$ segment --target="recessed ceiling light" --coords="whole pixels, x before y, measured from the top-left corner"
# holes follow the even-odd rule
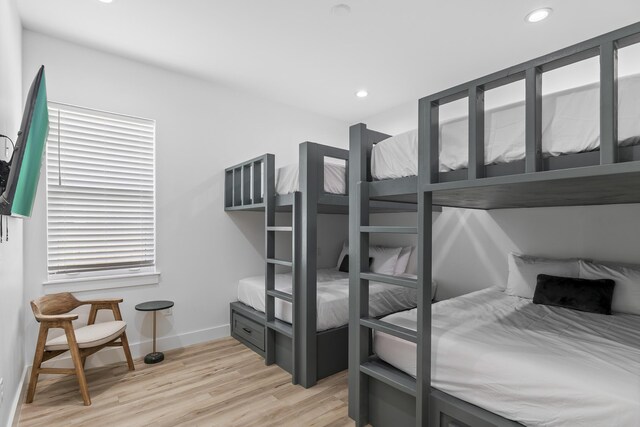
[[[549,17],[549,16],[552,12],[552,8],[541,8],[533,11],[526,15],[525,20],[527,22],[532,23],[536,23],[541,21]]]
[[[368,91],[364,90],[359,90],[355,95],[359,98],[364,98],[368,96]]]
[[[338,16],[343,16],[348,15],[351,11],[351,9],[349,5],[345,4],[337,4],[331,8],[331,13]]]
[[[98,0],[103,3],[108,4],[113,2],[113,0]]]

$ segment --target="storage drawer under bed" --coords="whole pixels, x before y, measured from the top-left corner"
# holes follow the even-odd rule
[[[232,330],[237,336],[261,350],[264,351],[265,347],[264,340],[264,325],[259,323],[244,316],[239,313],[234,311],[232,314]]]

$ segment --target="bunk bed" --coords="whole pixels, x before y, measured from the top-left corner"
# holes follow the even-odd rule
[[[480,305],[488,311],[502,309],[507,313],[528,311],[531,318],[545,317],[549,309],[509,298],[493,288],[431,305],[432,269],[432,228],[431,209],[433,205],[487,210],[495,209],[640,203],[640,153],[636,138],[620,141],[618,109],[619,82],[617,72],[618,49],[640,42],[640,27],[638,23],[426,97],[419,100],[418,158],[418,250],[417,309],[373,320],[369,315],[366,304],[369,274],[366,267],[366,244],[352,255],[351,307],[352,347],[355,356],[350,374],[350,415],[358,425],[487,426],[546,425],[562,422],[566,413],[556,412],[555,417],[538,422],[515,411],[498,413],[504,395],[484,396],[498,400],[491,406],[481,399],[471,404],[468,390],[487,394],[487,389],[472,389],[493,376],[484,370],[492,363],[504,366],[516,358],[533,345],[557,349],[562,338],[547,332],[545,341],[535,341],[540,337],[516,326],[508,333],[511,351],[489,353],[490,361],[481,349],[496,343],[496,322],[473,309]],[[599,136],[596,149],[564,153],[552,157],[544,156],[542,114],[542,73],[599,56]],[[516,81],[524,81],[526,87],[524,106],[525,126],[523,158],[503,163],[486,165],[485,123],[484,92]],[[440,107],[448,103],[468,97],[468,162],[459,169],[442,168]],[[405,197],[404,191],[394,183],[372,182],[363,174],[349,185],[358,189],[352,196],[353,206],[362,209],[350,224],[352,236],[365,243],[369,232],[403,232],[402,228],[372,228],[367,224],[366,205],[376,199],[394,200],[394,190],[400,190],[398,196]],[[629,348],[627,364],[640,352],[637,336],[638,315],[608,321],[606,325],[587,322],[587,330],[615,329],[607,341],[617,346]],[[635,425],[640,417],[637,401],[625,407],[611,400],[611,405],[621,416],[612,416],[608,425]],[[607,425],[588,416],[599,408],[582,401],[580,425]],[[568,309],[558,309],[568,311],[548,327],[554,331],[562,330],[564,321],[586,322]],[[447,365],[461,376],[450,380],[458,386],[444,390]],[[637,370],[625,388],[630,403],[634,398],[633,385],[640,382]],[[568,345],[563,357],[571,359],[585,353]],[[546,366],[547,376],[540,375],[539,388],[545,388],[544,378],[558,371],[556,366]],[[515,380],[510,384],[514,400],[527,399],[515,389],[520,386]],[[582,340],[592,342],[585,350],[596,350],[599,340],[587,334]],[[460,328],[468,330],[472,320],[476,344]],[[458,326],[447,313],[460,311]],[[537,406],[540,402],[523,400],[522,406]],[[380,354],[372,354],[369,342],[374,335],[374,349]],[[533,365],[521,364],[520,369],[534,369]],[[604,364],[593,363],[590,368],[596,370]],[[576,368],[574,377],[586,373]],[[555,405],[552,398],[542,404]],[[514,402],[504,402],[505,408]]]
[[[241,280],[238,289],[239,300],[230,304],[231,335],[265,358],[265,363],[269,365],[275,363],[292,374],[292,383],[312,387],[318,380],[346,369],[348,356],[348,284],[346,273],[317,269],[317,220],[319,214],[349,214],[347,179],[349,151],[308,141],[299,145],[299,163],[276,169],[274,155],[266,154],[225,169],[224,209],[228,212],[243,211],[264,211],[265,249],[265,275]],[[377,287],[380,297],[385,303],[373,307],[380,315],[415,306],[415,295],[385,285]],[[378,201],[371,205],[376,212],[391,212],[416,211],[416,204]],[[288,235],[291,239],[291,260],[276,258],[276,235]],[[276,224],[276,212],[291,212],[291,225]],[[276,274],[277,267],[291,270],[290,273]],[[323,314],[326,310],[334,315],[328,320]]]
[[[354,307],[360,307],[367,312],[367,322],[377,322],[376,316],[369,316],[369,283],[378,282],[413,290],[418,288],[416,278],[403,278],[369,272],[369,232],[417,235],[417,227],[383,227],[369,226],[370,214],[375,213],[374,204],[381,201],[402,203],[417,206],[417,174],[410,168],[405,168],[393,150],[375,151],[381,144],[411,146],[411,135],[400,135],[396,137],[370,129],[362,123],[350,127],[349,140],[349,203],[350,207],[349,228],[349,357],[348,365],[349,387],[349,417],[356,419],[357,395],[359,388],[353,386],[360,377],[359,372],[360,361],[370,354],[372,346],[371,337],[360,327],[361,321],[359,313]],[[376,160],[382,165],[388,165],[381,170],[374,167]],[[437,211],[437,207],[432,208]]]

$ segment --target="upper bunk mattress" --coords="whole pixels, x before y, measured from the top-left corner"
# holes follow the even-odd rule
[[[348,324],[349,315],[348,294],[348,273],[344,273],[334,269],[317,270],[317,330],[320,331],[338,327]],[[370,316],[380,316],[416,306],[416,290],[379,283],[371,282],[370,291]],[[261,312],[265,312],[265,291],[264,276],[256,276],[240,280],[238,287],[238,300],[251,307]],[[292,323],[292,304],[276,298],[275,303],[275,317],[288,323]],[[292,288],[291,273],[276,275],[275,289],[291,294]]]
[[[640,426],[640,316],[621,314],[609,316],[534,304],[530,300],[507,295],[493,287],[433,305],[432,344],[432,385],[438,389],[509,419],[531,426]],[[374,350],[380,358],[411,375],[416,375],[416,345],[387,334],[375,332]],[[384,321],[416,330],[416,309],[385,316]]]
[[[346,167],[342,164],[328,162],[324,162],[324,192],[334,194],[346,194],[347,183],[346,172]],[[299,191],[299,164],[291,164],[278,169],[276,179],[276,193],[282,195]]]
[[[595,150],[600,146],[599,102],[599,85],[589,85],[543,96],[542,145],[543,155],[549,157]],[[485,165],[517,161],[525,158],[525,103],[521,102],[485,111]],[[414,130],[384,140],[374,146],[372,151],[371,172],[374,179],[390,179],[418,175],[418,131]],[[640,74],[619,79],[619,133],[620,146],[637,144],[640,133]],[[440,172],[468,168],[468,117],[443,122],[440,127]]]

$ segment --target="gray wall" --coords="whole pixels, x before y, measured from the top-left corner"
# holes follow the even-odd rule
[[[172,316],[158,316],[158,334],[161,348],[178,347],[228,335],[229,302],[236,299],[239,278],[263,273],[263,214],[243,212],[229,214],[223,211],[224,168],[267,152],[275,153],[277,166],[298,162],[298,144],[306,140],[343,147],[348,145],[347,123],[306,112],[219,85],[59,40],[41,34],[24,31],[24,79],[28,79],[40,63],[47,66],[48,88],[50,100],[155,119],[157,123],[157,266],[162,275],[161,284],[87,292],[79,296],[119,296],[125,299],[123,310],[134,355],[140,355],[150,351],[151,317],[134,310],[134,305],[145,300],[168,299],[176,301]],[[30,255],[26,261],[25,285],[29,299],[46,292],[46,221],[44,180],[41,181],[33,219],[25,229],[25,246]],[[346,219],[323,219],[328,228],[344,228],[344,234],[326,234],[319,243],[329,248],[320,254],[328,256],[321,264],[335,262],[338,249],[346,235]],[[27,354],[31,354],[36,332],[34,321],[27,316]],[[88,363],[98,364],[115,360],[108,351],[93,356]],[[285,252],[289,243],[283,241],[281,246]]]

